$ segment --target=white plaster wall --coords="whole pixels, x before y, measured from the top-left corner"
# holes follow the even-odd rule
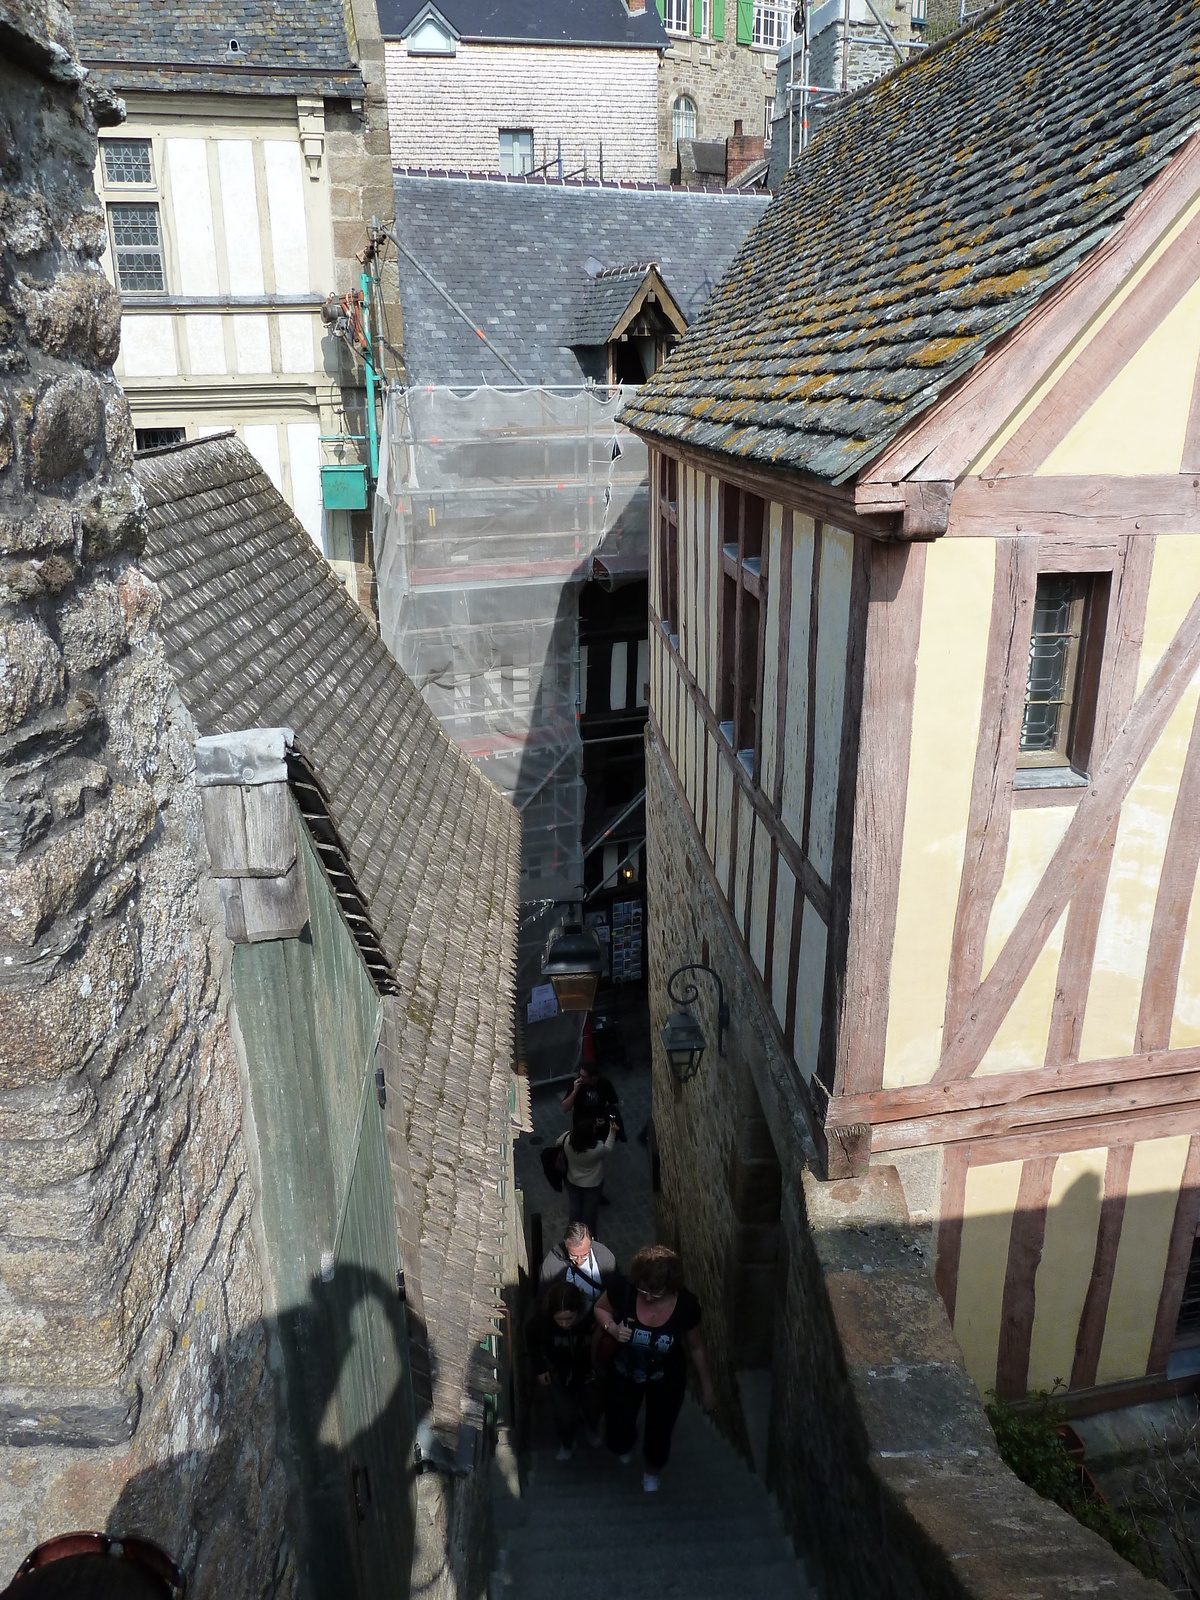
[[[654,180],[657,172],[657,117],[658,55],[652,50],[459,44],[455,57],[410,57],[403,42],[387,42],[385,49],[392,159],[397,165],[498,172],[500,128],[533,128],[536,165],[556,155],[560,137],[565,171],[582,166],[586,154],[589,176],[598,176],[601,141],[603,145],[605,177]]]

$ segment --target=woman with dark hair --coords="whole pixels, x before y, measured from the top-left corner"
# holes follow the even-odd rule
[[[575,1284],[560,1278],[550,1285],[525,1332],[537,1383],[548,1390],[556,1430],[559,1440],[558,1461],[567,1461],[573,1456],[579,1420],[584,1420],[592,1445],[600,1444],[599,1424],[603,1411],[603,1392],[593,1370],[592,1345],[593,1328],[589,1305],[581,1289]]]
[[[712,1412],[716,1402],[700,1323],[701,1304],[683,1285],[682,1264],[677,1254],[663,1245],[651,1245],[636,1253],[626,1281],[603,1294],[594,1309],[597,1324],[617,1342],[609,1373],[607,1407],[607,1444],[625,1463],[630,1459],[637,1434],[638,1413],[646,1401],[643,1488],[648,1494],[658,1490],[660,1474],[669,1457],[671,1437],[686,1391],[688,1355],[697,1372],[704,1409]]]
[[[571,1131],[556,1141],[566,1157],[565,1186],[568,1193],[569,1221],[583,1221],[594,1238],[597,1232],[605,1163],[616,1141],[616,1125],[608,1114],[597,1115],[592,1107],[576,1111]]]
[[[35,1548],[23,1562],[7,1588],[0,1592],[0,1600],[183,1600],[186,1586],[183,1573],[161,1548],[146,1538],[135,1535],[116,1537],[97,1532],[79,1532],[55,1536]]]

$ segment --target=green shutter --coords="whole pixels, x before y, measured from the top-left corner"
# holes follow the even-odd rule
[[[712,0],[712,35],[714,40],[723,40],[725,28],[725,0]]]
[[[737,0],[737,14],[736,37],[737,43],[748,45],[752,43],[753,33],[754,0]]]
[[[661,20],[665,20],[665,0],[656,0],[657,9]]]
[[[692,27],[693,35],[697,37],[703,37],[702,0],[692,0]]]

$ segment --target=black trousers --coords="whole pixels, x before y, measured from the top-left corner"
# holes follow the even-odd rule
[[[597,1237],[598,1224],[602,1185],[593,1187],[580,1187],[566,1180],[564,1185],[568,1195],[569,1222],[583,1221],[587,1226],[593,1238]]]
[[[613,1453],[623,1455],[631,1450],[636,1440],[638,1416],[644,1399],[646,1408],[643,1454],[647,1467],[656,1472],[666,1465],[670,1454],[671,1436],[686,1393],[686,1369],[682,1365],[668,1369],[661,1379],[638,1384],[614,1371],[610,1372],[606,1413],[606,1442]]]
[[[597,1426],[604,1411],[604,1387],[600,1381],[594,1379],[579,1387],[567,1388],[553,1375],[550,1387],[551,1408],[557,1435],[561,1445],[568,1447],[574,1444],[580,1418],[590,1430]]]

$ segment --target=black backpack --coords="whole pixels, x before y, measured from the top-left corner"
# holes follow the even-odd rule
[[[560,1144],[542,1148],[540,1157],[545,1177],[554,1191],[562,1192],[566,1170],[566,1156]]]

